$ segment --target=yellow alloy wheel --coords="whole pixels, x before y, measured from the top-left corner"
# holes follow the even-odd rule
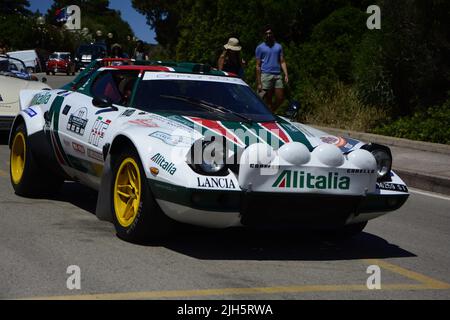
[[[14,184],[18,185],[21,181],[24,171],[25,167],[26,153],[26,146],[25,137],[22,132],[17,132],[14,138],[11,151],[10,165],[11,167],[11,176]]]
[[[118,171],[117,172],[114,187],[114,208],[117,220],[122,227],[129,227],[134,222],[139,210],[141,195],[141,183],[139,166],[133,158],[130,157],[123,160]]]

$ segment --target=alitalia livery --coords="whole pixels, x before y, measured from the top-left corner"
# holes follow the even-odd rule
[[[165,235],[180,223],[216,228],[274,225],[292,225],[325,229],[339,235],[352,235],[361,231],[369,220],[401,207],[408,197],[408,190],[404,182],[391,169],[392,158],[389,148],[344,137],[337,137],[271,113],[261,100],[245,82],[233,75],[193,63],[143,63],[127,60],[119,61],[104,59],[94,62],[73,81],[60,89],[40,91],[24,90],[20,93],[20,112],[14,120],[9,139],[11,182],[17,195],[28,196],[56,191],[64,180],[73,180],[99,191],[96,213],[98,218],[114,223],[118,236],[130,241],[146,240]]]

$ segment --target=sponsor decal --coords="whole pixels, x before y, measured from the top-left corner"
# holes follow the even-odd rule
[[[160,166],[163,170],[167,172],[171,175],[174,175],[177,169],[173,163],[166,161],[164,157],[159,153],[158,153],[152,157],[151,160]]]
[[[250,164],[250,168],[254,169],[258,169],[273,168],[278,166],[271,165],[257,164],[256,164]]]
[[[127,117],[129,117],[135,113],[136,109],[128,109],[124,111],[120,116]]]
[[[87,155],[88,157],[98,161],[103,162],[103,154],[99,152],[93,150],[89,148],[87,150]]]
[[[232,179],[220,177],[197,177],[198,187],[207,188],[213,188],[230,189],[234,189],[236,188],[234,183]]]
[[[323,136],[319,138],[323,143],[336,145],[336,146],[340,147],[345,146],[346,142],[347,143],[345,139],[341,137],[331,136]]]
[[[197,74],[180,74],[169,72],[146,72],[142,80],[144,81],[159,80],[177,80],[200,81],[216,82],[225,83],[233,83],[242,85],[246,86],[248,85],[239,78],[233,78],[218,76],[207,75]],[[161,71],[168,71],[172,68],[165,68]]]
[[[28,108],[23,110],[24,112],[25,113],[31,118],[37,115],[37,113],[33,110],[34,109]]]
[[[368,169],[347,169],[347,173],[352,174],[371,174],[375,173],[375,171],[373,168],[372,170]]]
[[[340,176],[338,172],[329,172],[328,175],[324,175],[314,176],[313,174],[302,171],[296,171],[284,170],[277,179],[272,186],[274,188],[283,188],[306,189],[320,189],[318,190],[333,189],[348,190],[350,187],[350,178],[346,176]]]
[[[377,182],[376,184],[376,188],[382,190],[386,190],[402,192],[408,192],[408,190],[407,186],[399,184],[394,183],[382,182]]]
[[[152,121],[154,120],[151,119],[138,119],[134,120],[128,121],[128,123],[140,126],[148,127],[152,128],[159,127],[159,125]]]
[[[72,146],[73,150],[84,155],[85,154],[85,150],[84,146],[81,145],[75,142],[72,142]]]
[[[88,113],[87,108],[84,107],[79,109],[70,115],[67,126],[67,130],[75,133],[82,136],[84,135],[86,126],[88,121],[87,117]]]
[[[106,131],[111,123],[111,120],[104,120],[102,116],[101,118],[100,115],[95,122],[92,128],[89,138],[88,143],[95,146],[99,146],[100,140],[102,140]]]
[[[338,147],[344,152],[347,152],[354,148],[353,147],[359,143],[359,141],[350,138],[346,138],[333,136],[329,135],[331,136],[324,136],[320,137],[320,140],[324,143],[336,145]]]
[[[149,117],[152,120],[159,126],[162,127],[169,127],[173,130],[180,129],[191,132],[193,129],[193,125],[191,121],[187,120],[180,116],[176,116],[174,115],[167,117],[157,114],[150,114]]]
[[[150,171],[152,175],[156,177],[159,173],[159,169],[155,167],[150,167]]]
[[[63,110],[62,114],[65,115],[67,115],[71,108],[71,106],[67,105],[66,105]]]
[[[51,93],[47,92],[43,93],[39,93],[34,96],[30,104],[33,105],[38,105],[47,104],[49,100],[51,97]]]
[[[193,138],[177,135],[171,135],[167,133],[158,131],[148,135],[151,137],[158,139],[171,146],[183,146],[188,147],[192,145],[194,141],[194,139]]]

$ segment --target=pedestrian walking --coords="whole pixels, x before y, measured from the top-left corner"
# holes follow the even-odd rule
[[[256,77],[258,94],[262,97],[274,113],[284,100],[284,85],[289,83],[287,65],[284,57],[282,45],[276,42],[272,28],[269,25],[264,28],[264,41],[256,49]],[[273,103],[273,96],[275,93],[275,103]],[[284,84],[281,72],[283,72],[284,76]]]

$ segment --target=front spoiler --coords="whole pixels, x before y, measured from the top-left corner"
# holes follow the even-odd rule
[[[236,221],[236,216],[240,216],[240,224],[245,226],[298,225],[312,227],[334,227],[356,222],[368,220],[399,208],[404,204],[408,197],[408,193],[386,194],[375,193],[364,196],[349,196],[322,194],[231,191],[192,189],[159,182],[149,179],[149,185],[156,199],[167,204],[172,203],[183,208],[183,222],[190,223],[189,213],[196,216],[194,224],[208,226],[212,225],[215,213],[222,215],[228,212],[231,220]],[[176,220],[180,217],[172,216],[169,208],[166,204],[164,212]],[[204,214],[205,223],[199,223],[198,216],[200,212]]]

